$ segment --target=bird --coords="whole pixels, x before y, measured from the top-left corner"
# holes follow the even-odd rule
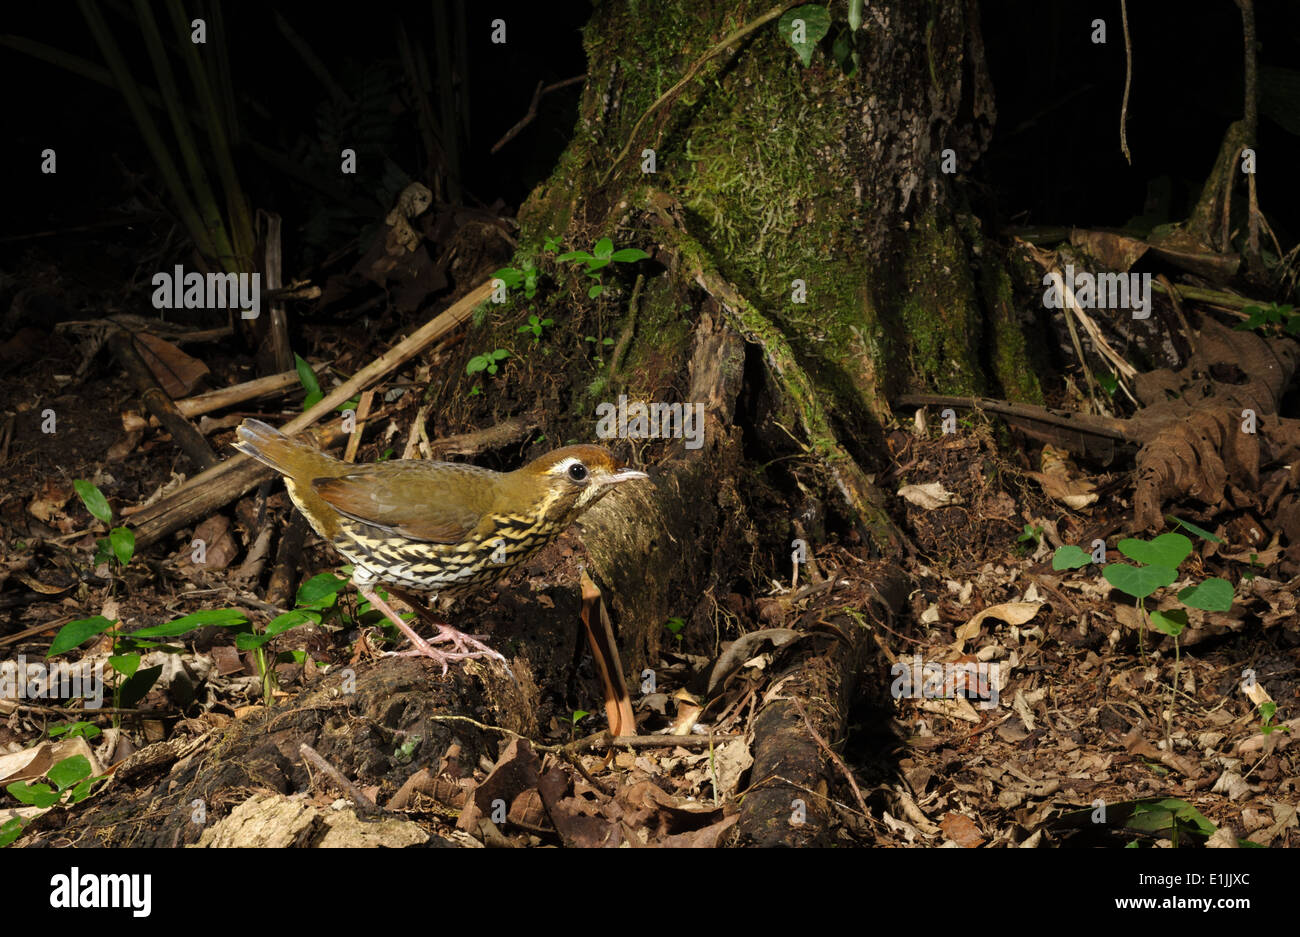
[[[316,532],[353,566],[352,582],[370,605],[383,613],[410,641],[413,649],[396,653],[428,657],[441,664],[444,676],[451,662],[475,658],[506,659],[482,641],[432,617],[414,592],[454,596],[482,589],[556,539],[574,521],[616,487],[628,481],[649,479],[648,473],[623,466],[605,447],[575,444],[556,449],[511,472],[499,472],[468,464],[417,460],[395,460],[365,464],[343,462],[256,419],[245,419],[238,428],[234,447],[283,475],[289,496]],[[439,630],[436,636],[426,641],[376,593],[381,582]]]

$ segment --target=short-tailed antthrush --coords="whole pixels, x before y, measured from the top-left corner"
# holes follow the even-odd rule
[[[548,544],[618,483],[648,477],[644,472],[624,468],[606,449],[591,444],[562,447],[512,472],[502,473],[467,464],[411,460],[398,460],[358,465],[340,461],[257,420],[247,419],[239,426],[236,448],[283,474],[289,495],[315,530],[354,566],[353,581],[362,596],[383,613],[408,637],[415,649],[404,653],[427,656],[443,664],[445,674],[448,662],[479,657],[505,658],[477,639],[441,622],[432,622],[440,631],[430,642],[422,638],[375,593],[375,584],[381,582],[423,615],[426,609],[407,591],[452,594],[483,588]],[[433,646],[450,643],[450,652]]]

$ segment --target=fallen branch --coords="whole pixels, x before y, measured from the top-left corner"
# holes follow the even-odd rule
[[[192,479],[175,492],[133,516],[137,549],[147,546],[223,506],[275,474],[272,470],[241,454],[236,454]],[[417,355],[425,347],[467,321],[476,307],[490,296],[492,288],[489,280],[468,293],[450,307],[328,393],[313,407],[282,426],[280,430],[290,435],[299,433],[325,417],[332,416],[336,407]],[[343,435],[337,431],[325,445],[330,445]]]

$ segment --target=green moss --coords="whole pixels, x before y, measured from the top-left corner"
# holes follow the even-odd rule
[[[982,330],[974,283],[969,271],[965,240],[955,227],[941,225],[928,213],[915,227],[904,263],[901,288],[906,292],[900,315],[914,356],[913,368],[942,394],[980,394],[985,390],[977,356]]]

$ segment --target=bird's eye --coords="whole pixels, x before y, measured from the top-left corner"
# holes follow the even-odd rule
[[[569,467],[568,474],[571,479],[576,482],[584,481],[588,475],[588,469],[581,463],[575,463]]]

